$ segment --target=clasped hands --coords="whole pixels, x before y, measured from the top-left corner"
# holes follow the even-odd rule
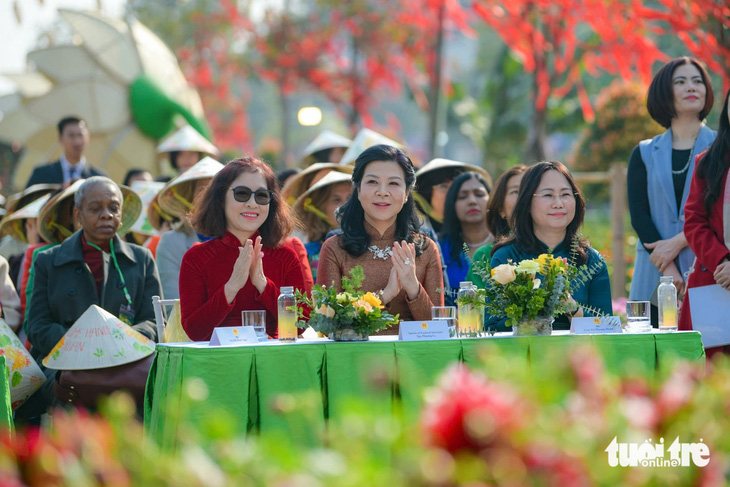
[[[416,275],[416,256],[415,245],[404,240],[401,243],[395,242],[392,247],[392,252],[391,261],[393,265],[390,274],[388,282],[382,292],[382,301],[387,304],[398,295],[401,290],[405,290],[409,301],[416,300],[420,292],[420,284]]]
[[[224,290],[225,296],[228,303],[232,303],[238,293],[250,279],[260,294],[264,291],[267,281],[263,271],[262,259],[263,255],[262,249],[261,236],[258,236],[255,241],[248,239],[242,247],[239,247],[239,255],[235,261],[231,276],[225,285]]]

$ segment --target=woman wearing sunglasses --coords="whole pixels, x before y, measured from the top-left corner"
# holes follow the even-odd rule
[[[191,223],[199,233],[217,238],[192,247],[183,257],[180,275],[180,299],[183,328],[193,341],[209,340],[214,328],[220,326],[240,326],[242,310],[266,310],[266,331],[272,338],[277,336],[277,301],[281,286],[292,286],[304,292],[311,290],[305,283],[303,270],[295,251],[284,244],[294,225],[290,210],[281,198],[275,174],[266,163],[256,157],[246,157],[231,162],[218,172],[204,192],[196,198]]]
[[[565,258],[579,266],[586,264],[590,272],[590,278],[572,285],[571,294],[575,307],[570,315],[579,317],[592,315],[583,305],[611,316],[612,308],[609,276],[606,265],[597,251],[591,248],[588,241],[579,237],[578,232],[585,215],[585,201],[568,169],[561,162],[538,162],[525,172],[511,218],[510,225],[513,230],[512,236],[495,244],[491,261],[492,268],[509,262],[518,263],[524,260],[537,258],[540,254],[552,252],[555,257]],[[569,329],[570,321],[568,316],[557,316],[554,325],[554,329]],[[503,331],[504,318],[489,317],[485,326],[497,326],[498,331]]]
[[[386,145],[377,145],[364,150],[356,160],[352,178],[354,190],[348,201],[337,212],[343,234],[331,237],[322,246],[316,283],[341,289],[341,278],[358,265],[363,267],[365,274],[362,290],[375,292],[382,291],[382,301],[391,314],[399,314],[401,320],[430,320],[432,306],[443,306],[443,295],[438,290],[443,288],[441,261],[437,245],[419,231],[419,222],[412,193],[415,182],[415,172],[411,160],[399,149]],[[396,326],[383,333],[399,333]]]

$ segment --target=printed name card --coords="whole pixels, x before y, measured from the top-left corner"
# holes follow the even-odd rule
[[[232,346],[248,344],[258,344],[258,339],[252,326],[244,326],[242,327],[218,327],[214,329],[209,345],[210,346]]]
[[[606,317],[587,317],[573,318],[571,324],[571,333],[580,335],[585,334],[600,334],[623,333],[619,316],[608,316]]]
[[[418,341],[441,340],[446,340],[450,339],[447,322],[443,320],[433,320],[431,321],[401,321],[399,331],[399,340],[404,341]]]

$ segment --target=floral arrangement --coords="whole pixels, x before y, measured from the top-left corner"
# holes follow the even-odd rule
[[[385,311],[380,298],[373,293],[359,291],[365,276],[362,266],[357,266],[349,271],[349,276],[342,276],[342,292],[338,292],[336,288],[317,285],[313,287],[310,299],[307,295],[297,291],[296,297],[298,303],[306,306],[312,309],[308,323],[315,331],[328,335],[339,330],[346,330],[350,329],[361,335],[368,335],[384,329],[398,322],[398,315],[394,316]]]
[[[515,264],[510,262],[491,268],[489,264],[474,271],[485,280],[485,288],[477,291],[477,305],[483,305],[486,301],[486,310],[490,315],[507,317],[506,326],[515,326],[519,321],[533,320],[539,317],[547,318],[576,311],[575,305],[569,298],[571,289],[580,284],[585,284],[601,268],[602,260],[589,266],[585,265],[579,266],[565,258],[554,257],[551,253],[545,253],[534,259],[527,259]],[[582,305],[584,309],[596,316],[604,315],[598,310]]]

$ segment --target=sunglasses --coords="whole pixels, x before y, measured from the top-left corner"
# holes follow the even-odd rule
[[[239,202],[248,202],[253,194],[256,203],[260,205],[268,205],[271,201],[273,194],[270,190],[260,189],[254,191],[250,188],[245,186],[238,186],[230,190],[233,191],[234,199]]]

